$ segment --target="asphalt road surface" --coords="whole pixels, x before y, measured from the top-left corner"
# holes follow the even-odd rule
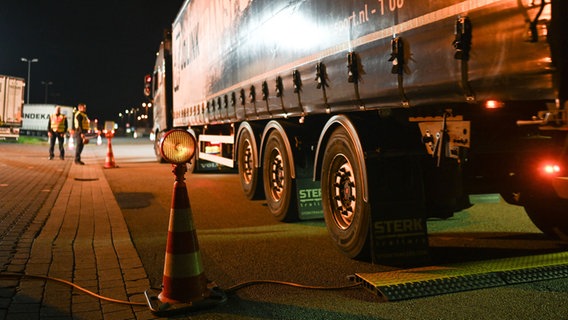
[[[225,290],[249,281],[265,279],[315,286],[334,287],[353,284],[346,278],[356,273],[379,273],[398,269],[394,267],[346,258],[336,249],[327,234],[323,220],[284,223],[275,221],[270,215],[263,200],[248,201],[242,193],[237,174],[186,174],[192,216],[196,226],[205,275]],[[568,277],[558,279],[533,282],[445,294],[407,300],[386,302],[371,292],[362,288],[335,290],[315,290],[275,284],[255,284],[241,288],[229,294],[227,302],[212,309],[190,313],[191,319],[484,319],[568,319]],[[169,164],[154,163],[150,142],[142,139],[135,140],[115,139],[113,145],[117,168],[105,170],[105,174],[126,219],[132,238],[153,286],[159,288],[162,281],[166,241],[174,178]],[[428,221],[431,260],[427,266],[442,266],[457,263],[482,263],[487,260],[530,256],[566,251],[567,245],[544,237],[530,222],[521,208],[506,205],[501,203],[481,203],[445,221]],[[105,146],[101,146],[101,153],[104,158]]]

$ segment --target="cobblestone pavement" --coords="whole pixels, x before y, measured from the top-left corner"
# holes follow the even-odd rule
[[[154,319],[146,305],[143,292],[150,287],[146,273],[132,242],[124,219],[103,173],[104,157],[95,146],[87,146],[83,153],[84,166],[74,165],[70,155],[66,160],[48,160],[47,146],[10,143],[0,143],[0,271],[3,275],[0,279],[0,319]],[[8,273],[62,279],[105,297],[119,300],[126,303],[111,302],[91,296],[62,282],[30,277],[7,277]]]

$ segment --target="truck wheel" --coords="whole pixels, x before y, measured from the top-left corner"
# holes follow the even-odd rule
[[[257,182],[259,181],[258,156],[253,146],[254,142],[251,131],[245,130],[239,138],[237,150],[238,156],[237,162],[238,164],[238,171],[242,188],[246,197],[250,200],[262,198],[262,192],[261,185]]]
[[[338,248],[347,256],[351,258],[363,258],[369,255],[369,245],[370,209],[369,204],[363,201],[362,192],[362,186],[363,180],[362,171],[358,164],[354,145],[346,130],[342,127],[338,127],[332,134],[327,145],[322,162],[321,180],[322,192],[322,202],[325,220],[328,231]]]
[[[296,220],[298,216],[296,202],[294,182],[291,176],[290,157],[287,153],[284,141],[282,136],[278,131],[274,130],[269,134],[264,151],[263,168],[263,179],[264,191],[268,207],[273,216],[280,221],[291,221]]]
[[[552,199],[546,199],[530,199],[525,205],[525,210],[531,221],[544,233],[553,238],[568,241],[568,217],[567,212],[568,204],[568,200],[556,198]]]

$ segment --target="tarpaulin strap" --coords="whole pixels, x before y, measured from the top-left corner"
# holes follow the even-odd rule
[[[404,62],[405,62],[404,45],[403,41],[401,37],[394,37],[391,41],[391,56],[388,61],[392,62],[391,74],[397,74],[398,82],[398,87],[399,93],[403,106],[408,106],[409,103],[404,91],[403,84]]]
[[[256,89],[254,85],[251,85],[249,92],[249,97],[250,101],[252,104],[254,108],[254,111],[258,119],[259,116],[256,105]]]
[[[302,109],[302,115],[306,114],[305,113],[304,107],[301,101],[301,93],[303,84],[302,83],[301,76],[300,72],[296,69],[292,72],[293,85],[294,89],[293,92],[297,94],[298,104]]]
[[[548,3],[544,0],[541,0],[539,11],[537,13],[535,17],[531,22],[530,20],[529,29],[530,37],[529,41],[532,42],[538,42],[538,31],[537,29],[538,21],[543,11],[545,6]]]
[[[316,76],[315,80],[317,83],[317,87],[318,89],[322,89],[323,99],[324,99],[324,103],[327,107],[325,112],[330,112],[328,104],[328,101],[326,91],[326,87],[329,87],[328,82],[328,76],[326,70],[326,65],[322,62],[318,62],[316,65]]]
[[[364,109],[364,106],[360,98],[360,96],[358,84],[361,78],[361,76],[364,72],[362,68],[358,54],[354,52],[349,52],[347,56],[348,82],[354,84],[355,97],[361,108]]]
[[[269,115],[272,116],[272,113],[270,112],[269,101],[269,92],[268,83],[265,79],[265,81],[263,81],[261,90],[262,92],[262,100],[265,101],[266,106],[266,110]]]
[[[401,37],[394,37],[391,41],[391,56],[388,61],[392,61],[392,65],[391,74],[403,74],[404,68],[404,46]]]
[[[452,44],[456,51],[455,50],[454,58],[461,61],[461,84],[467,101],[473,101],[475,98],[472,90],[469,84],[468,75],[468,64],[471,48],[472,32],[472,28],[470,20],[468,17],[459,17],[456,22],[455,29],[455,38]]]

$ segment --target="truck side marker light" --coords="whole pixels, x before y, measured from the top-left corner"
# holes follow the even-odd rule
[[[494,100],[487,100],[484,105],[485,109],[491,110],[494,109],[499,109],[504,107],[504,103],[500,101]]]

